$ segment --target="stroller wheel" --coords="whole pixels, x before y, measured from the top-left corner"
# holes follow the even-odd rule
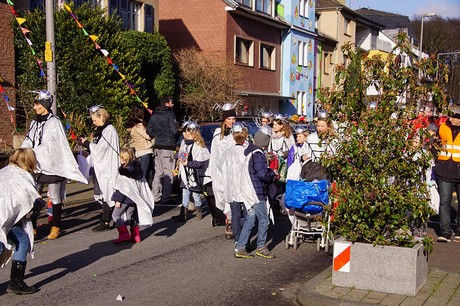
[[[317,250],[318,252],[321,251],[321,238],[317,238]]]
[[[297,250],[299,245],[299,240],[297,236],[298,235],[294,235],[293,239],[294,249]]]
[[[289,241],[290,237],[290,234],[288,234],[285,239],[285,248],[288,249],[289,249],[290,245]]]

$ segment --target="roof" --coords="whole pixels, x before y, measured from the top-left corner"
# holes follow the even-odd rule
[[[337,0],[316,0],[316,11],[325,11],[339,9],[349,15],[354,17],[357,23],[363,24],[370,27],[375,27],[379,29],[383,29],[384,25],[375,20],[373,20],[364,15],[360,14],[359,12],[355,11],[343,4]]]

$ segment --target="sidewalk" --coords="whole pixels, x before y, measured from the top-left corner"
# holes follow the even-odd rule
[[[460,305],[460,242],[456,242],[452,241],[451,243],[441,243],[435,242],[432,254],[428,256],[428,276],[426,282],[415,297],[394,294],[390,294],[351,288],[340,287],[332,285],[332,267],[330,267],[302,286],[297,295],[297,302],[301,305],[388,305],[419,306],[423,305],[456,306]],[[436,240],[437,236],[432,228],[428,228],[428,233]],[[436,226],[436,224],[430,224],[430,226]]]

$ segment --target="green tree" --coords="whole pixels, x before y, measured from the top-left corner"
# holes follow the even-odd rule
[[[447,71],[432,58],[418,63],[404,34],[402,33],[392,54],[385,60],[378,56],[363,59],[351,44],[342,49],[351,61],[348,67],[341,66],[337,68],[336,80],[339,85],[331,90],[322,90],[321,97],[323,104],[330,108],[330,113],[339,128],[337,152],[332,156],[323,156],[322,162],[337,183],[337,187],[333,194],[334,200],[339,203],[334,212],[334,225],[337,233],[353,242],[366,242],[381,245],[411,246],[415,242],[409,230],[409,222],[415,219],[425,223],[431,214],[427,186],[425,179],[425,170],[430,166],[429,161],[432,156],[414,142],[424,142],[426,136],[423,131],[415,131],[410,120],[416,115],[417,101],[432,94],[434,104],[438,110],[447,108],[442,86]],[[378,108],[371,107],[364,91],[370,86],[375,86],[381,94],[374,98]],[[405,55],[410,57],[415,66],[407,67],[402,59]],[[424,77],[421,82],[418,76],[418,67],[424,70]],[[404,96],[413,97],[403,103]]]
[[[114,122],[123,122],[133,105],[140,105],[125,82],[130,83],[141,100],[145,102],[158,96],[173,93],[174,81],[170,52],[163,37],[158,34],[139,33],[122,30],[121,21],[116,15],[108,15],[104,9],[86,4],[72,10],[88,34],[98,36],[96,43],[100,46],[100,50],[95,48],[94,44],[65,9],[55,10],[55,54],[58,83],[57,100],[64,113],[86,114],[89,106],[97,104],[104,105],[114,118]],[[46,87],[45,79],[38,76],[37,64],[28,47],[20,30],[16,27],[15,39],[17,50],[18,100],[25,110],[30,113],[33,100],[30,91]],[[45,39],[45,15],[40,9],[25,15],[27,21],[24,25],[30,30],[29,37],[34,44],[37,57],[43,59]],[[100,53],[102,49],[107,50],[111,63]],[[125,79],[121,78],[112,63],[116,65],[120,73],[124,75]],[[46,72],[46,62],[42,63]]]

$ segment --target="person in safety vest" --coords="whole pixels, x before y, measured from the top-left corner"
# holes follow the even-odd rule
[[[435,168],[435,172],[438,182],[438,186],[440,198],[440,204],[439,211],[441,236],[438,237],[437,242],[451,242],[452,231],[451,226],[451,206],[452,194],[455,189],[459,203],[460,201],[460,105],[451,105],[449,108],[450,113],[447,121],[441,124],[438,131],[438,135],[442,145],[442,148],[438,155],[438,159]],[[457,212],[457,228],[455,236],[456,240],[460,241],[460,212]]]

